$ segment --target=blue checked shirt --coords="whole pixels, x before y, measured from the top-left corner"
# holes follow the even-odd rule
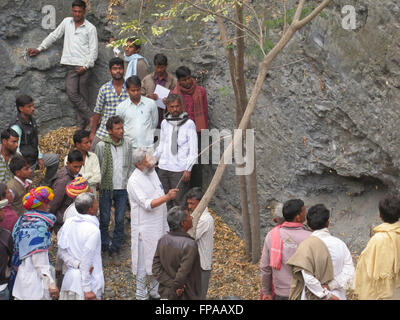
[[[106,123],[108,119],[116,114],[116,107],[123,101],[130,97],[127,92],[125,82],[122,88],[120,95],[118,97],[111,80],[103,85],[100,89],[98,95],[96,105],[93,111],[101,115],[101,123],[95,135],[100,139],[104,138],[108,133],[106,127]]]

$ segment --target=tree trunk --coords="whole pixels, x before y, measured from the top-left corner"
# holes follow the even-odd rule
[[[264,58],[259,68],[259,72],[243,117],[239,125],[238,129],[246,129],[249,123],[252,114],[256,106],[257,100],[262,88],[263,83],[269,70],[270,65],[274,58],[278,55],[291,39],[297,30],[298,30],[308,23],[326,7],[331,0],[324,0],[312,13],[299,22],[299,18],[304,5],[304,0],[300,0],[298,6],[297,10],[292,23],[285,34],[284,34],[280,40],[268,54]],[[214,194],[222,178],[226,165],[223,161],[220,161],[212,180],[202,199],[196,208],[194,214],[198,214],[199,212],[203,212]],[[234,146],[238,145],[241,140],[239,131],[236,131],[231,142],[224,153],[223,158],[231,154]]]
[[[226,56],[228,61],[230,72],[232,86],[233,86],[236,104],[236,125],[238,126],[243,115],[243,108],[244,104],[242,106],[239,92],[239,88],[237,80],[237,63],[235,55],[231,46],[230,47],[225,26],[221,18],[217,17],[217,21],[222,41],[225,48]],[[248,207],[247,180],[245,176],[238,176],[240,191],[241,206],[242,224],[244,236],[245,248],[246,259],[250,260],[252,256],[252,241],[251,230],[250,217]]]
[[[248,193],[249,194],[251,225],[250,224],[251,236],[251,257],[252,263],[258,262],[260,255],[260,221],[258,201],[256,163],[256,154],[254,149],[254,170],[247,179]],[[242,112],[240,119],[242,118],[244,111],[244,106],[246,106],[248,102],[246,89],[246,85],[244,71],[244,55],[245,47],[244,30],[240,28],[236,28],[237,55],[236,64],[236,78],[239,94],[237,98],[240,102],[240,107]],[[236,4],[235,8],[236,18],[240,23],[243,23],[243,5]],[[251,121],[249,121],[247,128],[251,129]],[[246,150],[246,152],[253,152],[252,150]]]

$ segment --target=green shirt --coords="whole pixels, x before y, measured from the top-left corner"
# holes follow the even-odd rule
[[[8,164],[10,164],[5,161],[4,156],[0,154],[0,183],[4,183],[7,184],[7,182],[13,178],[13,175],[9,168]]]

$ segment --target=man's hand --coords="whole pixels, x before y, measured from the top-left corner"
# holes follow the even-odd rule
[[[191,173],[190,171],[184,171],[182,178],[183,183],[184,182],[188,182],[190,181]]]
[[[338,297],[332,294],[330,298],[327,300],[340,300]]]
[[[28,55],[31,57],[33,57],[39,54],[41,51],[37,49],[32,48],[28,48],[27,51]]]
[[[263,300],[272,300],[273,298],[272,294],[267,294],[269,295],[263,295],[262,301]]]
[[[42,159],[38,159],[38,161],[39,169],[42,170],[45,168],[44,160],[41,158]]]
[[[79,75],[83,75],[87,70],[87,69],[83,67],[78,67],[80,68],[76,69],[77,74]]]
[[[152,93],[152,94],[147,95],[147,97],[154,100],[158,100],[158,95],[156,93]]]
[[[56,287],[52,288],[49,288],[49,293],[51,298],[54,299],[58,299],[59,295],[59,289]]]
[[[86,300],[96,300],[97,298],[94,292],[92,291],[88,292],[84,292],[85,301]]]
[[[171,200],[172,200],[176,198],[177,194],[179,191],[179,189],[170,189],[167,194],[167,195],[170,201]]]

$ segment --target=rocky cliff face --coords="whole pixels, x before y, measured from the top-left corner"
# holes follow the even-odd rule
[[[369,237],[369,229],[378,223],[377,202],[386,192],[398,190],[399,184],[398,176],[400,143],[397,139],[400,103],[400,7],[398,2],[389,0],[362,0],[353,5],[357,12],[357,29],[343,30],[341,23],[341,8],[348,3],[336,0],[325,11],[327,18],[319,17],[296,36],[274,62],[265,82],[252,123],[255,129],[259,194],[263,235],[271,226],[269,207],[273,202],[295,197],[304,199],[307,206],[323,202],[331,209],[333,234],[339,235],[356,251],[363,247]],[[37,47],[50,31],[41,27],[43,5],[55,6],[57,24],[70,14],[70,1],[54,0],[44,1],[0,0],[0,66],[5,73],[0,80],[1,110],[0,125],[4,128],[15,116],[15,95],[22,93],[33,95],[37,106],[37,117],[42,133],[60,126],[75,125],[75,115],[64,89],[65,70],[59,63],[62,47],[61,39],[50,49],[33,59],[26,56],[25,48]],[[171,71],[184,64],[191,68],[208,93],[210,108],[210,124],[212,128],[233,130],[235,122],[233,96],[224,51],[218,40],[218,31],[214,23],[203,24],[196,28],[187,28],[182,20],[173,31],[145,46],[143,52],[150,61],[158,51],[167,54]],[[99,58],[92,73],[90,90],[92,106],[100,86],[109,79],[107,63],[112,56],[111,50],[104,45],[117,28],[107,20],[107,1],[92,0],[87,18],[97,26],[99,38]],[[211,204],[237,232],[241,234],[239,189],[234,169],[231,165],[225,173],[224,180]],[[249,42],[246,76],[249,95],[256,76],[258,61]],[[116,7],[114,13],[122,22],[136,16],[137,1],[122,1],[122,6]],[[211,179],[213,166],[206,168],[206,181]],[[276,40],[279,35],[272,33],[272,38]],[[150,4],[145,10],[151,12]]]

